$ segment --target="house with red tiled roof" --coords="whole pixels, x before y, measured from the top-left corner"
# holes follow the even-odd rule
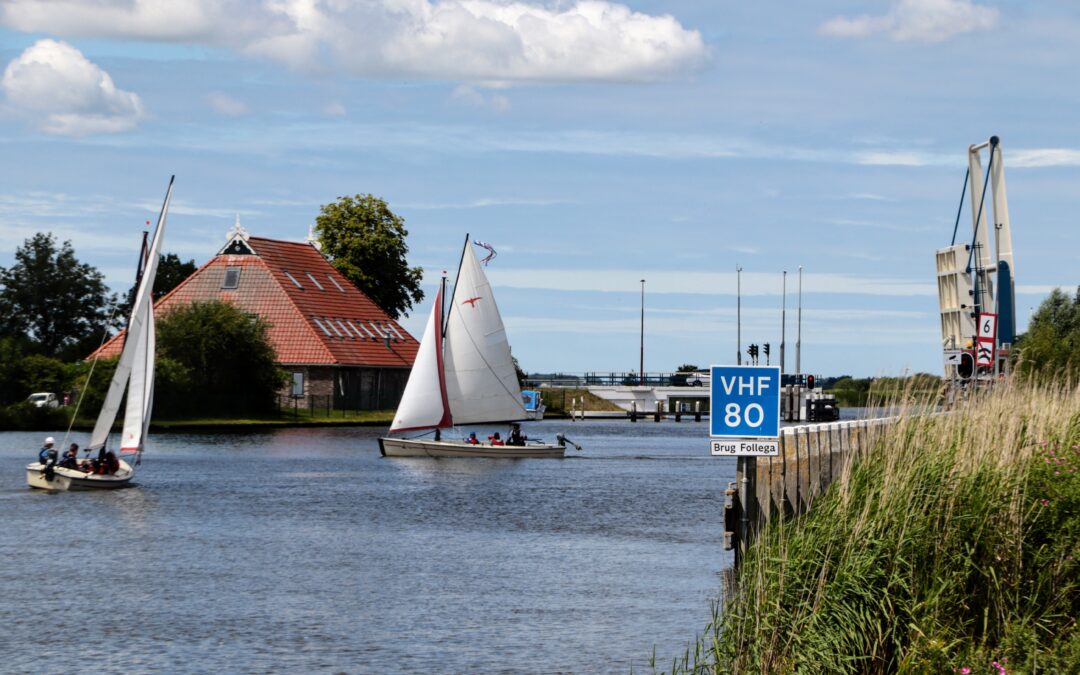
[[[278,365],[292,376],[282,395],[288,398],[287,405],[325,407],[354,410],[395,408],[399,400],[418,349],[418,342],[328,262],[309,238],[308,242],[290,242],[251,236],[239,225],[239,219],[228,241],[218,254],[155,304],[155,314],[160,317],[174,307],[213,300],[228,301],[249,314],[260,316],[269,324],[268,339],[276,351]],[[124,334],[120,333],[100,348],[100,355],[106,358],[119,356]]]

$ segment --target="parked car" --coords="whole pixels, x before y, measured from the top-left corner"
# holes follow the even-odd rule
[[[47,392],[41,392],[37,393],[33,393],[28,397],[27,401],[36,407],[40,408],[44,407],[55,408],[59,406],[59,402],[55,393]]]
[[[686,379],[686,385],[691,386],[696,386],[701,387],[706,386],[710,386],[711,380],[711,376],[710,371],[698,371],[687,374]]]

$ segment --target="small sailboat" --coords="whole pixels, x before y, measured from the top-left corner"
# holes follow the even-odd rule
[[[134,467],[123,456],[133,457],[135,466],[139,464],[151,416],[155,364],[156,342],[152,292],[158,264],[168,208],[172,192],[174,176],[170,181],[154,234],[148,247],[144,244],[132,310],[127,327],[125,342],[87,448],[88,453],[98,452],[96,460],[84,459],[73,467],[54,465],[52,461],[31,463],[26,467],[29,487],[55,491],[70,490],[113,489],[128,486],[134,474]],[[110,433],[127,389],[127,395],[119,458],[107,446]]]
[[[381,455],[394,457],[562,458],[567,440],[560,434],[555,445],[536,442],[519,445],[472,444],[465,440],[443,440],[441,430],[457,425],[490,424],[528,419],[504,327],[488,281],[467,237],[450,306],[444,321],[445,280],[437,295],[414,364],[390,429],[390,436],[379,439]],[[434,438],[403,438],[392,434],[435,430]]]

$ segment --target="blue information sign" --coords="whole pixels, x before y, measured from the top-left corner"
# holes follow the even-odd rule
[[[779,434],[780,410],[780,368],[771,366],[711,366],[710,433],[712,437],[765,438],[776,438]]]

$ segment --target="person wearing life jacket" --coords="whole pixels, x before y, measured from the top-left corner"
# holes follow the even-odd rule
[[[492,446],[501,446],[505,445],[504,441],[502,440],[499,432],[495,432],[492,436],[488,437]]]
[[[43,465],[48,465],[51,461],[54,465],[57,459],[58,453],[54,446],[55,441],[52,436],[46,438],[42,447],[39,452],[39,462]]]
[[[471,432],[469,436],[465,440],[466,443],[473,445],[479,445],[480,442],[476,435],[476,432]]]
[[[511,429],[507,439],[506,444],[512,446],[524,446],[527,438],[521,431],[520,425],[516,423],[511,425]]]
[[[120,466],[119,461],[115,454],[111,451],[108,451],[105,456],[104,467],[104,473],[111,475],[116,473]]]

